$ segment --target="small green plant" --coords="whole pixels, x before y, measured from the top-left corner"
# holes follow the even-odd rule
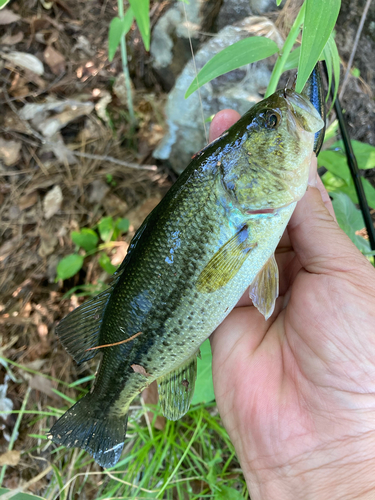
[[[56,281],[60,280],[64,280],[74,276],[82,268],[85,258],[96,253],[100,252],[98,261],[103,270],[109,274],[113,274],[117,268],[111,264],[110,259],[104,250],[114,247],[113,243],[122,233],[126,233],[129,229],[129,223],[128,219],[118,217],[115,221],[112,217],[104,217],[98,223],[95,230],[87,228],[83,228],[79,231],[72,231],[71,236],[72,241],[76,244],[76,248],[75,252],[64,257],[57,265],[57,274]],[[99,238],[104,242],[99,244]]]
[[[333,72],[335,79],[335,96],[338,90],[340,71],[340,62],[333,31],[341,5],[341,0],[305,0],[299,11],[281,50],[278,48],[277,44],[268,38],[259,36],[250,37],[237,42],[218,53],[200,70],[186,92],[185,98],[189,97],[196,90],[206,83],[219,76],[248,64],[264,59],[274,54],[278,55],[266,93],[266,97],[275,92],[282,73],[287,70],[298,68],[298,72],[296,84],[296,91],[301,92],[307,80],[318,60],[326,60],[329,77],[329,86],[330,88]],[[301,45],[292,51],[292,50],[302,29]],[[280,5],[281,0],[275,2]]]
[[[322,176],[322,180],[331,197],[337,220],[340,226],[352,240],[356,245],[360,251],[367,255],[371,255],[370,246],[369,241],[358,234],[365,226],[362,213],[356,206],[358,200],[353,180],[348,166],[347,159],[342,141],[334,141],[327,149],[323,149],[318,157],[318,166],[323,167],[328,171]],[[375,167],[375,147],[353,139],[352,145],[358,164],[359,170],[367,170]],[[368,180],[362,177],[361,179],[369,206],[375,210],[375,189]],[[336,134],[337,130],[337,121],[335,121],[327,131],[326,136],[326,141],[332,141]]]
[[[124,9],[123,0],[118,0],[118,17],[113,18],[110,24],[108,39],[108,55],[109,61],[112,61],[120,44],[123,70],[126,85],[129,114],[132,122],[136,121],[135,120],[130,79],[128,66],[125,36],[129,31],[135,19],[141,35],[144,44],[147,51],[150,49],[150,30],[149,7],[149,0],[129,0],[130,5],[124,15]]]

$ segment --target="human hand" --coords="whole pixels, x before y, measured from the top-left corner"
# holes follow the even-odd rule
[[[213,357],[213,376],[216,399],[222,420],[236,449],[252,499],[298,500],[375,499],[375,270],[336,223],[329,198],[319,178],[318,189],[309,187],[303,199],[299,202],[276,252],[280,275],[280,293],[273,316],[267,322],[251,303],[247,292],[236,307],[211,337]],[[234,123],[240,116],[232,110],[224,110],[216,115],[211,125],[210,136],[211,141]]]

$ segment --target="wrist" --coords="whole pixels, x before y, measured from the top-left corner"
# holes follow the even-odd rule
[[[241,462],[250,494],[252,500],[355,500],[373,500],[375,496],[375,435],[366,435],[354,438],[348,438],[298,456],[284,464],[270,468],[267,464],[268,460],[259,460],[250,464]]]

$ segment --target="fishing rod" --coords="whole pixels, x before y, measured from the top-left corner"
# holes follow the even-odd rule
[[[341,135],[343,142],[348,164],[355,187],[359,203],[362,213],[369,239],[370,245],[372,250],[375,251],[375,229],[370,212],[360,175],[357,161],[354,153],[345,118],[344,118],[339,97],[337,95],[334,103],[334,107],[338,121]],[[332,81],[330,92],[332,100],[334,99],[334,81]],[[328,82],[328,73],[326,64],[324,60],[324,70]]]

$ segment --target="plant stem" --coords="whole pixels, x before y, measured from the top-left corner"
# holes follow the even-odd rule
[[[31,391],[31,387],[28,387],[19,413],[10,439],[8,447],[8,451],[11,451],[16,440],[18,435],[18,431],[28,400]],[[0,486],[2,485],[7,467],[7,465],[3,465],[3,466],[0,473]]]
[[[300,31],[301,24],[303,23],[305,11],[305,2],[304,2],[296,18],[284,43],[281,54],[279,56],[273,69],[268,87],[266,92],[265,97],[268,97],[276,91],[279,80],[284,68],[287,59],[291,51]]]
[[[127,58],[126,44],[125,35],[121,37],[120,45],[121,49],[122,67],[125,79],[125,84],[127,92],[127,99],[130,118],[133,125],[135,122],[135,118],[132,97],[132,92],[129,72]],[[122,20],[124,17],[124,13],[123,0],[118,0],[118,10],[119,16]]]

